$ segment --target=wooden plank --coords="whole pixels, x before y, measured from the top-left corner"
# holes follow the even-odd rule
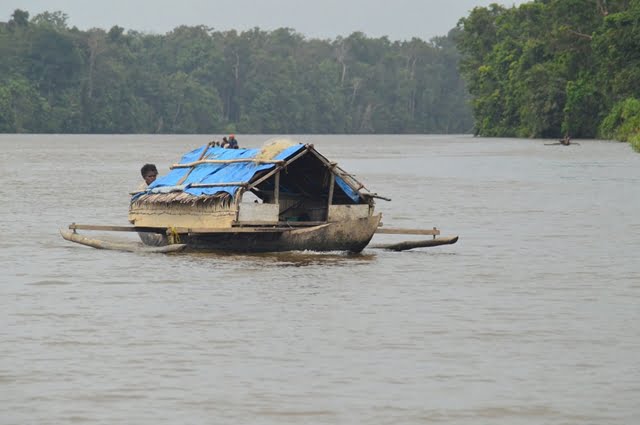
[[[370,206],[367,204],[353,204],[351,205],[330,205],[328,213],[329,221],[334,222],[338,222],[350,220],[366,218],[370,216]]]
[[[185,204],[176,202],[169,208],[161,204],[151,203],[134,204],[130,207],[128,218],[130,223],[138,227],[162,228],[166,229],[170,227],[187,227],[192,228],[213,227],[217,228],[230,227],[237,220],[236,209],[228,209],[226,206],[221,209],[212,208],[202,205]]]
[[[240,204],[238,220],[239,223],[246,222],[257,222],[261,225],[273,225],[278,223],[279,204],[251,203],[247,203]],[[186,226],[189,227],[212,227],[210,226]]]
[[[440,235],[440,230],[434,227],[433,229],[417,229],[395,228],[380,228],[376,229],[376,234],[404,234],[427,235]]]
[[[99,225],[89,225],[77,224],[73,223],[67,227],[71,230],[84,230],[107,231],[136,232],[152,232],[165,234],[166,228],[149,227],[139,226],[121,226]]]

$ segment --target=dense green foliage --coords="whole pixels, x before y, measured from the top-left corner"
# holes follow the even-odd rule
[[[473,125],[466,90],[457,71],[459,57],[452,35],[425,42],[419,39],[392,43],[387,37],[372,39],[359,32],[332,40],[306,39],[290,29],[218,32],[205,27],[179,27],[164,35],[144,34],[115,26],[108,31],[97,29],[82,31],[67,26],[67,15],[60,12],[39,14],[31,19],[26,11],[16,10],[9,21],[0,25],[0,132],[121,133],[218,133],[222,132],[271,133],[468,133]]]
[[[558,137],[568,133],[573,137],[611,137],[627,141],[637,141],[640,135],[640,52],[640,0],[537,0],[515,7],[507,8],[494,4],[486,8],[477,8],[459,22],[457,44],[462,56],[460,68],[473,98],[472,103],[476,134],[487,136]]]
[[[633,98],[629,98],[616,104],[606,118],[602,122],[600,126],[600,134],[604,137],[631,143],[635,150],[640,151],[640,100]]]

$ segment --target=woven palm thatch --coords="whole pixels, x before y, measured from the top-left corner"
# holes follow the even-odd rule
[[[260,161],[271,160],[277,156],[280,153],[291,146],[298,144],[290,139],[284,138],[275,138],[271,139],[264,143],[260,151],[256,156],[255,159]]]
[[[199,206],[214,206],[220,208],[228,208],[232,202],[232,198],[227,192],[220,192],[213,195],[206,195],[196,196],[183,192],[171,192],[173,193],[150,194],[145,194],[136,199],[131,205],[154,204],[162,204],[166,205],[177,204]]]

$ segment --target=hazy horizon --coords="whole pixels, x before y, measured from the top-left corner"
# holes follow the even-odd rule
[[[165,33],[181,25],[193,26],[204,25],[220,31],[235,29],[241,31],[257,27],[268,31],[284,27],[290,28],[308,38],[330,39],[360,31],[370,37],[388,36],[392,40],[405,40],[415,37],[428,40],[436,36],[445,36],[457,23],[460,18],[467,16],[474,7],[498,3],[508,7],[525,3],[525,0],[496,1],[488,0],[454,0],[446,3],[436,0],[398,0],[391,2],[384,0],[326,0],[301,6],[298,0],[267,0],[260,2],[253,0],[185,0],[178,2],[163,0],[114,0],[101,2],[76,0],[4,0],[0,6],[0,21],[8,21],[15,9],[27,10],[32,17],[45,11],[60,11],[68,15],[68,25],[84,30],[94,27],[108,29],[116,25],[132,30],[148,33]]]

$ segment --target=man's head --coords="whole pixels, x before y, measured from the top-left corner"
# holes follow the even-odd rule
[[[154,182],[158,174],[157,167],[153,164],[145,164],[141,169],[141,174],[143,178],[147,185],[149,185]]]

